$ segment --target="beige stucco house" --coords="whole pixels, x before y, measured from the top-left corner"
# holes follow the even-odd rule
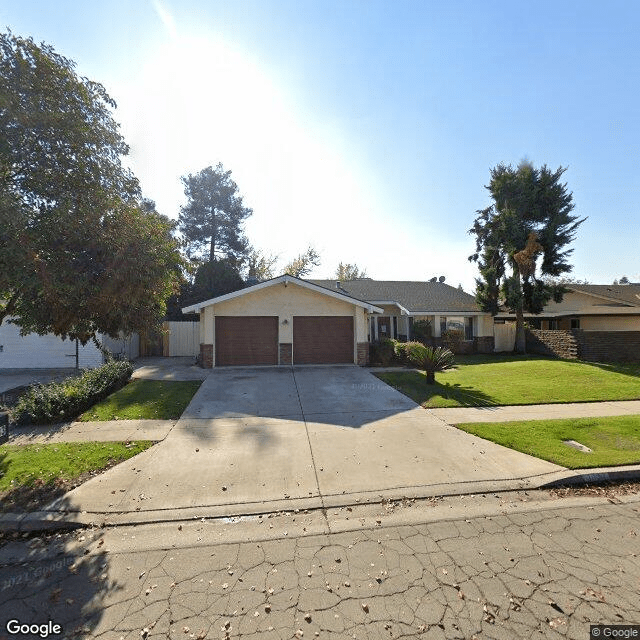
[[[491,316],[479,311],[472,296],[440,282],[396,282],[362,279],[345,282],[322,280],[305,280],[285,275],[183,308],[183,313],[198,313],[200,317],[200,361],[203,367],[238,365],[345,364],[367,365],[370,341],[386,336],[403,339],[411,338],[411,326],[415,319],[430,319],[434,328],[434,337],[439,337],[441,330],[454,327],[464,329],[467,342],[477,350],[492,351],[493,325]]]
[[[542,313],[536,316],[527,316],[527,320],[535,329],[552,330],[581,329],[587,331],[640,331],[640,284],[607,285],[569,284],[565,286],[568,290],[561,303],[551,302],[546,305]],[[513,319],[513,314],[498,314],[496,321]]]

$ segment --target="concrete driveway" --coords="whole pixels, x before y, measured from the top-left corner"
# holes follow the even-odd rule
[[[559,471],[560,467],[496,445],[457,430],[373,376],[368,370],[353,366],[217,369],[210,373],[184,413],[165,440],[140,455],[87,482],[62,498],[53,508],[107,515],[107,521],[123,519],[151,520],[193,516],[233,515],[300,508],[327,507],[386,498],[419,497],[488,489],[526,487],[536,478]]]

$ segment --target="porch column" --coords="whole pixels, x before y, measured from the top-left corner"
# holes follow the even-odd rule
[[[410,325],[409,316],[405,314],[404,318],[405,330],[405,334],[407,337],[407,341],[411,341],[410,330]]]
[[[437,315],[433,317],[435,318],[434,319],[433,336],[437,338],[441,337],[440,326],[440,317],[441,316]]]

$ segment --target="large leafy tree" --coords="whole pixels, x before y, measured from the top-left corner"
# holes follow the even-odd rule
[[[336,279],[343,282],[360,278],[367,278],[366,270],[360,270],[356,264],[344,263],[340,262],[336,270],[335,275]]]
[[[226,171],[220,162],[215,168],[211,166],[204,168],[200,172],[182,177],[187,202],[181,209],[179,217],[179,229],[185,239],[189,255],[206,256],[211,263],[218,258],[224,258],[238,265],[249,256],[250,247],[243,230],[243,223],[252,213],[252,209],[244,206],[243,197],[239,195],[237,184],[231,179],[231,171]]]
[[[128,149],[111,114],[115,104],[102,85],[76,75],[74,62],[56,53],[52,47],[8,33],[0,34],[0,250],[0,323],[9,316],[24,332],[53,333],[85,342],[100,332],[115,336],[122,330],[126,333],[150,329],[162,317],[166,298],[175,287],[182,262],[169,220],[156,212],[152,202],[142,200],[137,180],[120,162]]]
[[[245,264],[246,275],[247,281],[256,281],[261,282],[275,277],[275,266],[278,260],[278,255],[268,254],[260,250],[252,249],[247,258]]]
[[[302,277],[309,274],[312,270],[314,266],[319,266],[321,259],[320,255],[313,247],[309,246],[306,251],[300,254],[285,266],[283,273],[297,277]]]
[[[476,252],[469,259],[478,263],[480,276],[476,281],[476,299],[483,310],[496,314],[502,302],[516,317],[516,352],[525,353],[524,311],[538,315],[551,299],[561,302],[564,291],[563,286],[549,281],[548,277],[556,278],[573,270],[568,259],[573,250],[566,247],[574,240],[578,228],[584,220],[572,214],[574,209],[573,196],[561,179],[567,168],[560,167],[553,172],[545,164],[537,170],[531,163],[523,161],[515,168],[509,165],[500,164],[491,170],[491,180],[487,188],[494,202],[489,207],[477,211],[477,216],[470,231],[476,237]]]
[[[171,320],[182,320],[188,318],[182,312],[182,308],[192,304],[220,296],[243,288],[247,286],[235,264],[225,259],[217,259],[213,262],[205,261],[192,261],[189,268],[190,275],[183,282],[179,293],[168,299],[167,318]]]

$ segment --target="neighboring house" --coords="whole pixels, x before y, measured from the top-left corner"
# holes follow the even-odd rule
[[[19,327],[5,319],[0,328],[0,370],[5,369],[92,368],[100,366],[103,362],[103,355],[91,340],[84,346],[71,340],[64,340],[51,334],[41,336],[33,333],[21,336]],[[116,355],[122,354],[130,358],[137,357],[138,341],[137,336],[115,340],[103,335],[101,340],[105,347]]]
[[[200,313],[200,357],[202,366],[251,365],[330,364],[346,363],[367,364],[370,341],[386,336],[404,339],[411,338],[413,321],[420,319],[430,319],[436,337],[446,328],[464,329],[468,345],[477,350],[493,351],[493,322],[490,315],[479,311],[473,296],[439,282],[398,282],[361,279],[341,283],[334,280],[305,280],[285,275],[240,290],[186,307],[182,313]]]
[[[587,331],[640,331],[640,284],[610,285],[570,284],[566,285],[567,291],[561,303],[550,302],[545,307],[542,313],[537,315],[525,314],[528,323],[535,329],[550,330],[581,329]],[[498,322],[514,319],[514,314],[500,313],[495,317]]]

